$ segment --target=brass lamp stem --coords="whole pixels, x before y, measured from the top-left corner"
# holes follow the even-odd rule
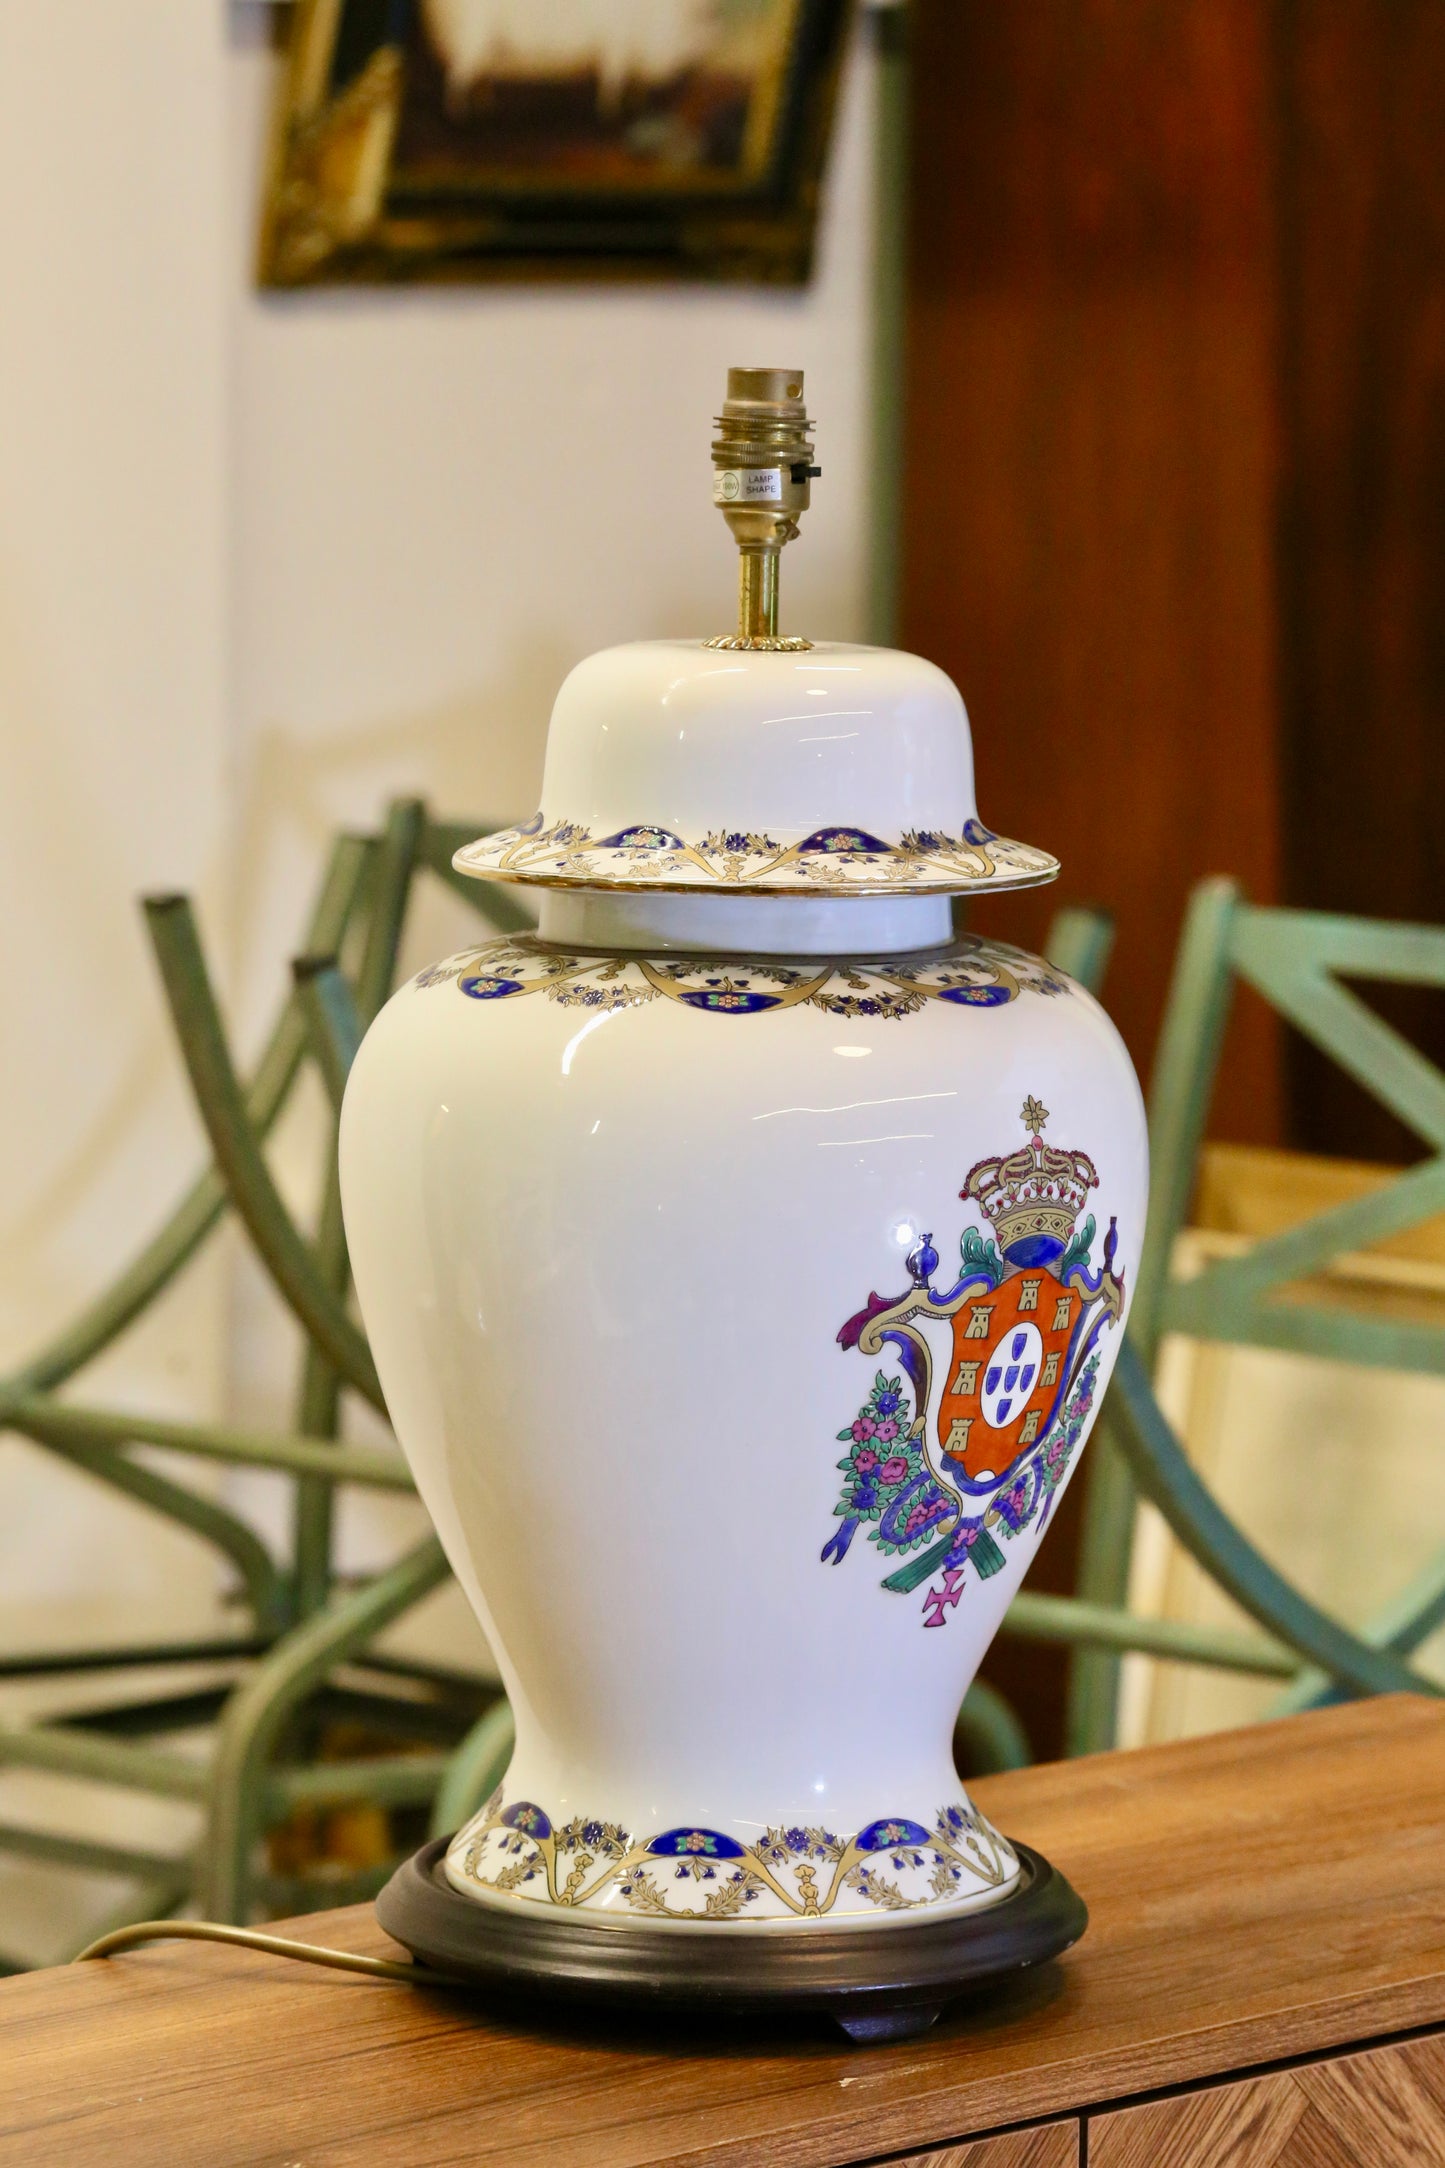
[[[744,546],[739,551],[739,637],[751,644],[776,640],[778,635],[779,551],[773,548]]]
[[[712,448],[715,502],[721,509],[740,551],[738,631],[707,642],[713,648],[801,651],[812,644],[801,636],[779,636],[779,559],[782,548],[798,534],[798,519],[809,506],[811,479],[821,471],[812,463],[811,426],[804,406],[802,371],[730,368],[727,392]]]

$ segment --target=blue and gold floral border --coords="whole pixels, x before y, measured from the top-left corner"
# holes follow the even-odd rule
[[[598,838],[582,823],[535,814],[530,821],[480,838],[456,852],[452,863],[460,873],[480,878],[578,888],[599,887],[672,891],[703,889],[745,893],[947,893],[1037,886],[1057,876],[1059,862],[1045,851],[995,834],[976,819],[967,820],[959,837],[924,830],[908,831],[895,843],[850,825],[821,828],[795,843],[783,844],[764,833],[719,830],[691,843],[661,825],[637,824]]]
[[[453,1879],[482,1891],[562,1907],[588,1906],[614,1892],[635,1913],[699,1921],[823,1917],[836,1910],[900,1912],[957,1901],[981,1890],[1001,1890],[1017,1872],[1017,1860],[1008,1844],[966,1799],[940,1808],[929,1826],[906,1816],[882,1817],[846,1838],[819,1826],[770,1826],[761,1840],[748,1843],[712,1827],[676,1827],[639,1841],[619,1824],[581,1816],[559,1826],[541,1807],[522,1798],[506,1805],[500,1789],[450,1846],[447,1866]]]
[[[604,1010],[638,1006],[663,998],[702,1012],[732,1015],[764,1014],[808,1004],[841,1017],[891,1018],[915,1014],[932,1001],[965,1008],[993,1008],[1010,1003],[1026,992],[1050,996],[1066,992],[1068,981],[1037,959],[1007,945],[964,934],[943,950],[895,961],[793,963],[739,962],[717,956],[647,958],[630,954],[583,954],[557,948],[532,935],[499,938],[445,959],[420,973],[412,983],[422,989],[450,982],[476,1002],[501,1002],[538,993],[563,1006]]]

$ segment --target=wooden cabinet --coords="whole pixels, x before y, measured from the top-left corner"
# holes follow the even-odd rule
[[[182,1942],[0,1982],[0,2168],[143,2168],[200,2161],[211,2168],[791,2168],[1297,2168],[1445,2168],[1445,1704],[1407,1695],[1338,1707],[1240,1731],[989,1778],[975,1792],[992,1821],[1058,1862],[1091,1906],[1089,1932],[1061,1962],[958,2005],[925,2037],[866,2049],[847,2047],[827,2024],[689,2025],[551,2012],[318,1971],[248,1951]],[[380,1955],[390,1949],[367,1906],[298,1922],[305,1939]]]
[[[1431,2034],[1173,2092],[1160,2097],[896,2156],[868,2168],[1079,2168],[1086,2160],[1089,2168],[1440,2168],[1445,2162],[1445,2032]]]
[[[899,2157],[884,2163],[870,2164],[870,2168],[1078,2168],[1082,2158],[1080,2123],[1072,2119],[1009,2133],[1000,2133]]]
[[[870,2164],[870,2168],[1078,2168],[1082,2158],[1080,2123],[1072,2119],[1009,2133],[1000,2133],[904,2156],[883,2163]]]
[[[1087,2117],[1089,2168],[1282,2168],[1424,2168],[1445,2162],[1445,2034],[1436,2033],[1414,2040],[1300,2064],[1293,2067]]]

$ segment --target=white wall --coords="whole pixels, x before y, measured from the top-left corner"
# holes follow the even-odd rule
[[[223,18],[194,0],[0,1],[0,585],[0,912],[6,961],[0,1071],[0,1364],[25,1354],[119,1264],[198,1149],[198,1133],[164,1040],[158,991],[132,899],[145,887],[195,887],[214,921],[224,894],[232,708],[225,656],[229,417],[225,167],[216,121],[227,78]],[[138,1517],[119,1518],[105,1494],[10,1440],[0,1444],[0,1636],[12,1642],[47,1630],[26,1606],[110,1585],[144,1608],[164,1572],[179,1599],[206,1560],[180,1538],[135,1551]],[[108,1370],[107,1387],[165,1409],[213,1406],[222,1376],[220,1279],[214,1267],[181,1292]]]
[[[227,68],[224,17],[196,0],[0,0],[0,563],[0,917],[6,959],[0,1066],[0,1368],[27,1354],[117,1268],[199,1154],[199,1134],[165,1039],[159,995],[132,899],[142,888],[194,888],[213,928],[226,916],[232,713],[226,654],[230,430],[224,141],[218,128]],[[0,1440],[0,1649],[183,1631],[215,1613],[216,1567],[197,1545],[13,1438]],[[179,1414],[218,1407],[225,1382],[225,1258],[208,1258],[86,1383],[110,1398]],[[0,1865],[0,1949],[39,1959],[72,1945],[121,1888],[11,1859]],[[0,1812],[78,1834],[119,1816],[135,1842],[180,1847],[187,1811],[9,1773],[0,1779]]]
[[[418,790],[448,814],[512,815],[533,805],[550,694],[570,664],[594,646],[632,637],[724,628],[734,608],[730,542],[709,501],[707,440],[729,362],[804,366],[825,470],[804,535],[785,565],[785,615],[818,634],[860,635],[864,573],[870,60],[860,51],[848,71],[815,283],[804,293],[694,288],[493,288],[258,295],[249,285],[259,162],[274,74],[271,8],[252,0],[0,0],[0,348],[0,903],[8,965],[0,1089],[0,1363],[17,1359],[98,1287],[169,1200],[199,1152],[132,897],[158,885],[196,887],[243,1045],[255,1046],[333,826],[375,820],[391,792]],[[210,1588],[203,1553],[153,1537],[25,1446],[0,1445],[0,1636],[59,1630],[33,1603],[179,1610]],[[154,1405],[286,1418],[291,1341],[234,1244],[107,1366],[106,1389]],[[419,947],[445,947],[461,907],[437,903],[415,932]],[[311,1124],[297,1122],[281,1156],[298,1185],[313,1160]],[[396,1541],[396,1517],[352,1529],[358,1557]],[[271,1518],[264,1482],[237,1491]]]
[[[230,87],[234,263],[229,340],[233,361],[233,710],[249,922],[260,923],[255,889],[268,887],[272,940],[294,924],[294,902],[274,885],[277,861],[313,860],[334,821],[372,819],[387,792],[421,788],[449,812],[517,813],[534,805],[547,715],[558,679],[587,651],[624,639],[727,628],[735,614],[732,546],[710,499],[709,435],[729,362],[783,360],[806,368],[825,470],[802,542],[787,553],[784,597],[790,617],[828,635],[858,636],[863,582],[869,72],[859,64],[848,75],[817,278],[809,291],[593,286],[255,293],[241,275],[252,245],[257,169],[272,78],[263,7],[239,8]]]

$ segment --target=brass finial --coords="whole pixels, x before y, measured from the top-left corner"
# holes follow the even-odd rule
[[[776,368],[732,368],[713,446],[714,502],[721,508],[739,548],[739,616],[737,632],[707,642],[713,648],[797,651],[812,646],[805,638],[778,636],[778,561],[783,546],[798,534],[798,518],[810,502],[810,480],[822,471],[812,463],[811,428],[803,401],[803,372]]]

